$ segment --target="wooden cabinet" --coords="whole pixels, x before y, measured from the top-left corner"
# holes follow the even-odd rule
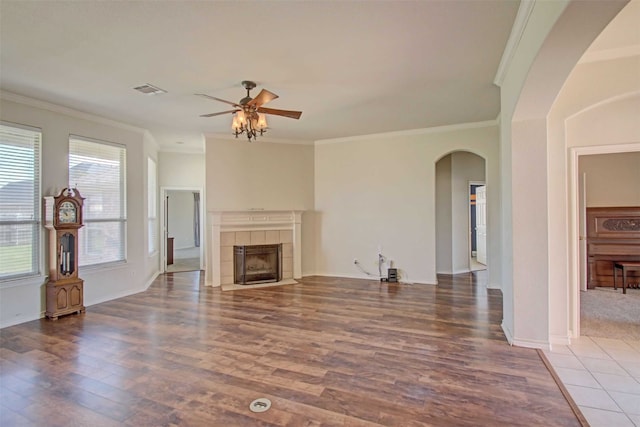
[[[48,282],[46,288],[46,316],[54,320],[63,315],[84,312],[85,308],[83,304],[83,279],[75,279],[75,280],[52,282]]]
[[[588,288],[592,289],[596,287],[613,287],[613,263],[617,261],[640,261],[640,207],[600,207],[596,208],[587,208],[587,250],[588,272]],[[640,275],[636,272],[629,272],[628,278],[629,282],[640,282]]]

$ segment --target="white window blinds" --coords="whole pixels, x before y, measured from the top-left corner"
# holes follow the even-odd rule
[[[156,184],[156,164],[154,160],[148,157],[148,252],[150,255],[154,253],[158,250],[158,232],[157,209]]]
[[[41,130],[3,122],[0,125],[0,280],[40,274],[40,160]]]
[[[126,235],[126,150],[124,146],[92,140],[83,137],[71,136],[69,143],[69,185],[77,188],[82,196],[85,197],[83,211],[84,226],[79,232],[79,266],[85,266],[125,261]]]

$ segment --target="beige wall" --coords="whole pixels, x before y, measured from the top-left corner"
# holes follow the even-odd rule
[[[316,205],[319,218],[316,250],[317,270],[319,274],[349,277],[368,277],[352,263],[356,257],[364,269],[377,275],[377,257],[378,249],[399,268],[402,280],[423,283],[436,283],[436,162],[450,152],[460,150],[473,152],[487,159],[489,209],[497,209],[496,198],[491,192],[498,180],[498,142],[497,125],[491,123],[465,127],[451,127],[427,130],[422,133],[403,133],[321,142],[316,145]],[[490,246],[490,259],[496,251]]]
[[[579,170],[580,176],[586,175],[586,207],[636,206],[640,206],[640,151],[631,153],[616,153],[596,155],[585,155],[579,157]]]
[[[312,145],[268,143],[261,140],[251,143],[245,140],[206,138],[206,212],[214,211],[255,209],[274,210],[303,210],[302,221],[302,269],[303,275],[313,274],[315,270],[314,240],[315,228],[314,198],[314,149]],[[207,247],[210,247],[210,221],[207,217]]]
[[[313,146],[262,142],[250,143],[244,140],[217,140],[213,138],[206,138],[206,156],[207,210],[240,210],[253,209],[276,210],[312,210],[314,197],[313,178],[314,173]]]

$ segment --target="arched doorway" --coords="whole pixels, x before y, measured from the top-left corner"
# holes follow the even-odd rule
[[[475,226],[476,188],[486,183],[486,162],[484,158],[468,151],[454,151],[440,158],[436,163],[436,267],[437,274],[455,274],[468,272],[474,270],[486,269],[486,260],[484,268],[474,262],[473,251],[477,256],[477,238],[474,246]],[[470,194],[473,187],[473,198]]]
[[[575,333],[569,320],[576,315],[570,311],[575,305],[575,296],[567,290],[572,280],[569,268],[570,239],[569,234],[568,157],[564,129],[565,112],[572,107],[558,102],[558,95],[583,53],[603,29],[625,5],[627,1],[595,2],[572,1],[567,3],[536,3],[525,18],[525,25],[519,41],[518,53],[510,57],[519,66],[510,69],[500,83],[502,88],[501,138],[502,142],[502,184],[504,228],[503,250],[506,255],[503,272],[504,292],[504,317],[503,328],[511,343],[532,347],[547,347],[553,344],[567,344]]]

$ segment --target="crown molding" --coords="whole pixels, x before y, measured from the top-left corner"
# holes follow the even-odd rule
[[[319,140],[315,141],[315,145],[322,145],[349,142],[376,139],[383,139],[395,137],[415,136],[419,135],[440,133],[488,127],[497,126],[498,124],[496,120],[490,120],[486,121],[466,123],[433,127],[382,133],[356,136]]]
[[[146,129],[99,116],[48,102],[6,91],[0,90],[0,99],[14,102],[33,107],[42,109],[76,118],[82,119],[131,131],[139,133],[144,133]]]
[[[516,51],[519,45],[526,27],[532,11],[534,8],[536,0],[521,0],[518,11],[508,40],[499,65],[498,69],[494,78],[494,84],[500,87],[503,83]]]

